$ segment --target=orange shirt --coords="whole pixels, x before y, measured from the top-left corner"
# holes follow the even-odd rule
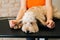
[[[45,0],[27,0],[26,4],[27,8],[29,8],[33,6],[41,6],[45,5]]]

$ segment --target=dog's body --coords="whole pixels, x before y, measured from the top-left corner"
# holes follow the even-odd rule
[[[33,23],[34,25],[36,25],[36,22],[34,21],[36,17],[36,19],[38,19],[43,25],[46,25],[45,21],[46,22],[46,18],[45,15],[46,15],[47,11],[46,9],[45,6],[37,6],[37,7],[32,7],[32,8],[30,8],[27,11],[24,16],[23,18],[26,18],[26,19],[23,19],[23,22],[25,20],[25,21],[28,20],[28,18],[31,20],[31,18],[34,18],[32,19],[33,21],[30,22],[35,22],[35,24]],[[60,19],[60,13],[53,7],[53,17]],[[37,28],[35,30],[40,30],[38,29],[38,26],[34,26],[34,27],[33,26],[29,26],[32,27],[30,30],[29,27],[27,29],[29,29],[28,31],[36,33],[35,32],[38,32],[38,31],[35,31],[31,29]],[[27,31],[26,29],[26,26],[22,26],[22,29],[24,29],[21,31],[26,30]],[[31,18],[29,17],[29,15],[26,14],[32,14],[30,15],[31,16]],[[27,23],[29,22],[30,23],[29,21],[27,21]],[[34,15],[34,17],[32,15]],[[26,16],[28,16],[27,18]],[[25,24],[28,25],[28,24]],[[33,19],[34,19],[34,20]],[[31,30],[31,31],[30,31]]]
[[[45,6],[35,6],[37,7],[33,7],[29,9],[28,8],[28,12],[33,12],[35,16],[35,18],[39,20],[43,25],[45,25],[46,19],[45,15],[47,14],[47,11]],[[56,9],[58,8],[53,7],[53,17],[60,19],[60,12]]]
[[[29,31],[30,33],[33,32],[34,33],[39,31],[38,25],[36,23],[36,19],[37,19],[44,25],[46,25],[45,21],[46,23],[46,17],[45,16],[47,12],[46,7],[44,6],[35,6],[37,7],[32,7],[27,10],[24,15],[22,19],[21,18],[22,23],[21,21],[22,25],[22,31],[25,32]],[[60,12],[58,12],[53,6],[53,17],[60,19]],[[21,28],[20,26],[19,28]],[[16,29],[16,28],[15,27],[15,29]]]
[[[38,19],[44,26],[45,24],[45,12],[46,14],[45,6],[36,6],[38,7],[33,7],[29,9],[28,8],[28,12],[33,12],[33,14],[34,14],[36,19]]]

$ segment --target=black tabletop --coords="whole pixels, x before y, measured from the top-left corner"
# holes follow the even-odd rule
[[[45,27],[42,25],[41,25],[39,21],[37,23],[39,27],[40,31],[36,33],[25,33],[21,31],[21,29],[16,30],[12,29],[10,29],[8,19],[3,19],[5,20],[0,20],[0,37],[17,37],[21,38],[24,37],[22,38],[31,37],[44,37],[42,38],[46,37],[51,38],[60,37],[60,20],[58,19],[53,20],[55,21],[56,25],[54,29],[50,29],[46,27]]]

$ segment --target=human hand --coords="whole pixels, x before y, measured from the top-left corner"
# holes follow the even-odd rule
[[[53,29],[55,26],[55,22],[52,20],[47,20],[46,24],[48,28]]]
[[[14,28],[14,27],[17,22],[16,20],[9,20],[9,22],[10,28]]]

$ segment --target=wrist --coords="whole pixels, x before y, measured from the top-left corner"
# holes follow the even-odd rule
[[[52,19],[47,19],[47,21],[52,21]]]
[[[17,20],[16,18],[16,22],[18,23],[22,20],[21,19]]]
[[[52,20],[54,18],[47,18],[47,20]]]
[[[19,20],[14,20],[18,23]]]

